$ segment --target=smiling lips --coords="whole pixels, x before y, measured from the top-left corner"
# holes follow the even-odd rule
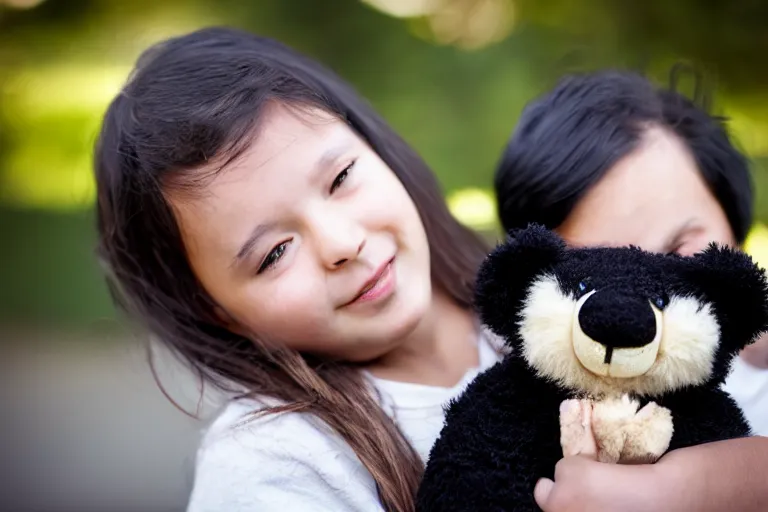
[[[345,305],[373,302],[385,299],[393,293],[395,285],[395,274],[393,266],[394,257],[383,264],[363,286],[353,300]]]

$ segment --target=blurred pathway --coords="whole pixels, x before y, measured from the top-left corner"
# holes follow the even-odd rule
[[[194,469],[194,452],[203,423],[186,416],[165,399],[152,378],[143,349],[136,340],[41,341],[33,339],[8,339],[7,334],[3,339],[3,354],[0,371],[0,448],[3,454],[0,464],[0,510],[51,512],[67,511],[100,512],[182,511],[185,507]],[[164,358],[159,370],[165,387],[184,408],[193,412],[197,401],[197,385],[177,366]],[[216,406],[210,405],[204,412],[208,418]]]

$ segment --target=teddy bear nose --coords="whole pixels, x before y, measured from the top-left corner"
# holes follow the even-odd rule
[[[656,320],[652,309],[647,299],[637,295],[622,293],[608,289],[598,291],[590,296],[584,303],[578,313],[578,321],[583,332],[593,340],[607,347],[616,348],[638,348],[649,344],[654,340],[656,333]]]

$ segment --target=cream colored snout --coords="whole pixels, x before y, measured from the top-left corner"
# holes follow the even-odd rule
[[[584,333],[579,322],[579,311],[583,305],[595,291],[593,290],[582,297],[577,301],[573,315],[572,341],[575,354],[582,365],[591,372],[597,375],[618,378],[629,378],[641,376],[650,370],[656,361],[659,351],[663,324],[661,311],[649,301],[655,318],[656,328],[655,336],[652,342],[642,347],[624,348],[616,347],[611,349],[605,345],[594,340]],[[608,362],[606,362],[606,354],[607,350],[613,350]]]

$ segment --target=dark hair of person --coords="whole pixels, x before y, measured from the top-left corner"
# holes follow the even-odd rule
[[[725,126],[725,119],[711,115],[680,93],[655,86],[643,76],[630,72],[605,71],[569,76],[561,80],[552,91],[532,102],[525,108],[515,129],[503,152],[495,174],[495,186],[501,223],[506,230],[538,223],[553,229],[561,224],[586,192],[594,185],[621,159],[637,148],[649,126],[658,126],[676,135],[689,149],[703,178],[723,209],[738,243],[743,242],[752,223],[753,207],[753,191],[747,158],[730,142]]]

